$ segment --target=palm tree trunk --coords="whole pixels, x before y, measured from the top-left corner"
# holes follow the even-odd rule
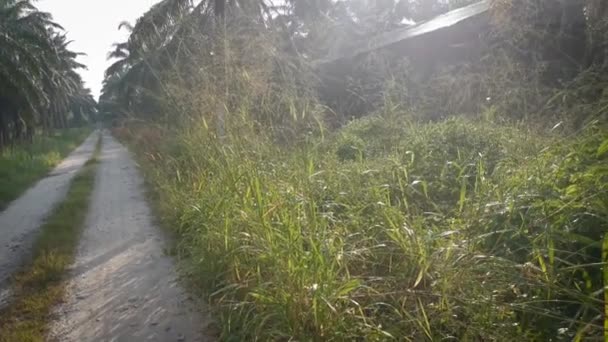
[[[24,123],[21,117],[18,113],[15,113],[14,120],[15,134],[14,138],[15,142],[21,142],[22,140],[24,125],[23,126]]]
[[[0,150],[4,148],[6,146],[7,140],[7,124],[5,121],[5,117],[4,115],[0,113]]]
[[[225,14],[226,4],[226,0],[215,0],[214,7],[215,15],[223,18]]]

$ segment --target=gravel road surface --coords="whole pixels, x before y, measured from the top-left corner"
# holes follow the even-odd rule
[[[135,163],[126,149],[108,134],[104,134],[102,151],[90,209],[68,287],[68,299],[55,312],[56,321],[52,324],[51,341],[209,341],[214,339],[204,333],[211,321],[187,295],[179,285],[172,260],[163,253],[164,237],[154,223],[143,193],[143,182]]]

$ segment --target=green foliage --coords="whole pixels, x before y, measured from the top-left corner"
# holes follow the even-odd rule
[[[605,84],[599,64],[583,71],[570,60],[583,60],[572,41],[584,42],[589,25],[577,0],[573,17],[548,1],[495,1],[490,16],[478,59],[456,63],[437,58],[424,65],[431,52],[410,63],[382,51],[335,66],[335,70],[312,70],[308,63],[346,48],[340,44],[402,26],[405,8],[373,8],[371,18],[363,16],[361,2],[289,2],[272,16],[256,5],[245,9],[244,2],[216,2],[228,6],[219,11],[208,3],[182,12],[157,11],[177,1],[164,1],[141,18],[136,26],[151,20],[163,23],[156,38],[152,30],[136,30],[126,45],[120,43],[115,55],[123,59],[107,73],[105,93],[107,109],[135,116],[114,131],[133,144],[156,194],[161,217],[177,236],[176,254],[182,259],[189,280],[217,306],[224,340],[506,340],[535,340],[602,339],[605,284],[602,244],[606,240]],[[435,9],[432,3],[400,2]],[[462,112],[469,117],[452,118]]]
[[[55,132],[52,136],[42,135],[36,135],[32,144],[24,145],[18,145],[4,149],[0,151],[0,209],[4,208],[9,203],[16,198],[36,181],[45,175],[86,138],[90,131],[89,129],[70,129]]]
[[[297,147],[277,147],[269,141],[244,134],[221,141],[202,126],[168,136],[144,162],[166,225],[174,228],[178,238],[177,250],[192,281],[218,305],[225,340],[259,339],[372,340],[398,339],[417,340],[453,337],[462,340],[510,340],[559,338],[579,333],[584,337],[600,336],[602,301],[601,245],[606,228],[606,169],[601,147],[606,138],[606,129],[595,125],[578,138],[565,140],[557,135],[538,136],[518,127],[458,119],[426,124],[413,122],[401,115],[356,120],[327,140],[314,139]],[[136,148],[150,145],[135,143]]]
[[[347,135],[342,138],[338,143],[338,147],[336,153],[339,158],[343,161],[346,160],[356,160],[365,156],[363,151],[365,145],[364,141],[357,137]]]
[[[603,336],[603,324],[600,318],[603,311],[603,289],[605,284],[602,278],[602,242],[608,230],[608,170],[605,156],[601,154],[602,144],[608,136],[607,128],[592,124],[579,136],[558,142],[529,162],[509,174],[500,174],[506,181],[497,188],[497,200],[489,214],[478,222],[495,233],[493,238],[485,242],[495,255],[523,264],[528,263],[527,277],[514,284],[518,296],[531,299],[529,303],[524,301],[520,314],[529,330],[540,330],[536,338],[545,339],[553,337],[551,329],[564,329],[572,339],[576,335],[584,339]],[[556,328],[556,317],[564,317]]]
[[[59,25],[53,22],[50,14],[38,11],[30,0],[0,0],[0,76],[0,149],[11,143],[31,140],[37,128],[42,127],[46,132],[54,128],[66,128],[70,125],[68,121],[71,117],[74,124],[80,124],[95,113],[95,101],[75,70],[85,67],[75,60],[79,54],[68,49],[69,42]]]

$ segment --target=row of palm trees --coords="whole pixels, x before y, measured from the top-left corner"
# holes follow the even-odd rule
[[[95,112],[96,102],[77,71],[85,67],[76,61],[79,54],[70,50],[68,41],[61,26],[54,22],[50,14],[38,10],[31,0],[0,0],[0,148],[19,141],[30,140],[37,131],[42,130],[48,132],[56,128],[65,128],[73,121],[82,121]]]
[[[273,49],[294,57],[295,64],[322,58],[340,49],[348,49],[344,42],[360,41],[379,33],[425,20],[452,9],[473,3],[477,0],[385,0],[371,3],[357,0],[340,1],[326,0],[303,1],[295,0],[162,0],[136,21],[135,26],[125,23],[120,27],[131,31],[128,41],[116,44],[109,57],[116,61],[107,69],[99,107],[106,113],[144,113],[152,118],[162,116],[163,109],[156,103],[159,98],[166,100],[165,78],[189,79],[193,71],[201,69],[199,53],[214,55],[207,61],[221,66],[223,56],[220,36],[225,35],[227,26],[237,36],[253,29],[281,38]],[[504,1],[492,0],[494,12],[500,12],[501,7],[511,8],[508,13],[526,12],[529,8],[552,9],[551,13],[528,15],[520,21],[528,18],[534,22],[524,22],[526,28],[545,30],[543,34],[561,42],[573,42],[571,50],[589,51],[575,56],[577,66],[608,65],[607,30],[608,5],[606,0],[574,0],[556,2],[552,0],[514,0]],[[528,56],[544,50],[563,52],[570,45],[559,43],[556,48],[529,46]],[[216,82],[223,82],[220,71]],[[520,34],[522,27],[514,27]],[[174,73],[167,77],[167,69]],[[566,50],[569,60],[574,59]],[[520,39],[526,43],[533,40]]]
[[[116,114],[135,110],[150,113],[158,109],[154,103],[162,89],[161,72],[180,63],[186,64],[190,62],[179,47],[193,42],[193,36],[214,35],[219,23],[230,10],[238,10],[263,20],[261,16],[267,8],[263,0],[164,0],[156,4],[132,25],[126,22],[122,23],[119,28],[128,30],[131,34],[126,42],[117,43],[107,57],[116,61],[107,69],[99,102],[102,112]]]
[[[169,68],[174,70],[193,63],[192,52],[214,52],[217,59],[221,59],[221,44],[216,38],[225,34],[226,22],[230,21],[232,30],[252,30],[281,35],[283,46],[277,46],[282,52],[310,60],[327,55],[329,49],[335,48],[333,39],[337,36],[328,33],[327,26],[319,25],[320,20],[330,24],[333,30],[343,32],[340,38],[349,37],[344,40],[379,29],[388,20],[392,26],[400,25],[404,17],[423,18],[451,9],[446,6],[420,6],[420,0],[401,1],[395,0],[380,1],[373,9],[378,16],[370,16],[367,8],[361,8],[361,1],[336,2],[332,0],[299,1],[293,0],[281,1],[271,0],[164,0],[155,5],[132,25],[124,22],[119,28],[130,30],[129,41],[115,44],[115,48],[108,56],[116,61],[107,69],[100,102],[103,113],[154,111],[153,104],[163,86],[160,73]],[[435,5],[440,5],[443,1],[429,1]],[[475,0],[460,0],[464,4]],[[240,18],[236,25],[233,18]],[[187,78],[189,73],[185,72],[182,76]],[[202,41],[206,46],[200,47]]]

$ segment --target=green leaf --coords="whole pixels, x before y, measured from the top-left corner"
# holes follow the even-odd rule
[[[608,139],[606,139],[600,146],[598,149],[597,153],[597,157],[599,158],[603,157],[607,152],[608,154]]]
[[[341,286],[337,293],[337,296],[340,297],[348,295],[351,292],[356,289],[360,286],[360,282],[356,279],[352,279],[348,281],[348,282]]]
[[[571,185],[566,188],[566,195],[569,196],[576,196],[580,191],[579,186],[575,184]]]

